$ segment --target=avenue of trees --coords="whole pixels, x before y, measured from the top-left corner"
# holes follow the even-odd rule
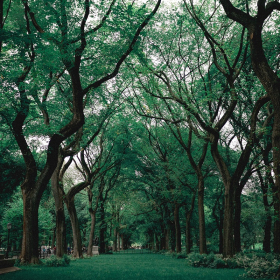
[[[220,252],[225,257],[231,257],[240,251],[260,244],[265,252],[280,253],[280,138],[279,17],[280,5],[278,1],[256,0],[237,1],[233,0],[205,1],[182,0],[174,1],[134,1],[126,0],[74,1],[58,0],[26,1],[0,0],[0,144],[0,195],[0,248],[7,246],[7,224],[12,223],[11,242],[13,249],[21,251],[21,262],[39,263],[38,247],[42,245],[56,246],[56,254],[60,257],[67,252],[67,246],[73,247],[73,257],[83,257],[82,247],[86,246],[88,255],[92,254],[91,248],[97,238],[100,253],[106,253],[110,245],[114,250],[125,249],[134,244],[141,244],[155,250],[170,250],[176,252],[197,250],[201,253]]]

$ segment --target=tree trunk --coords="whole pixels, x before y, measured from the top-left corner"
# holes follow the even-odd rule
[[[122,232],[121,237],[121,250],[124,250],[124,235]]]
[[[63,199],[64,195],[64,191],[60,185],[59,177],[63,162],[64,158],[60,154],[58,158],[58,163],[56,168],[51,178],[51,181],[53,196],[55,200],[56,220],[56,254],[58,257],[62,257],[63,255],[67,253],[66,234],[66,226],[64,208],[64,203]]]
[[[237,190],[236,188],[235,199],[235,203],[234,222],[234,252],[235,254],[241,252],[241,241],[240,230],[241,212],[241,193],[238,188]]]
[[[185,239],[186,247],[186,254],[189,254],[191,251],[191,227],[190,223],[194,207],[195,200],[196,194],[197,193],[194,193],[192,199],[190,208],[189,210],[186,205],[186,209],[186,241]]]
[[[91,219],[91,228],[89,237],[89,241],[87,251],[87,255],[92,256],[92,249],[94,236],[96,220],[96,212],[91,209],[91,211],[89,208]]]
[[[181,251],[181,233],[180,222],[179,211],[180,207],[176,202],[174,210],[174,222],[175,228],[176,244],[176,253],[180,253]]]
[[[105,214],[104,203],[102,197],[99,199],[101,200],[100,211],[100,220],[101,222],[99,234],[100,246],[100,252],[101,254],[106,252],[105,235],[106,228],[105,219]]]
[[[113,251],[116,252],[117,250],[117,229],[115,226],[113,233],[114,231],[113,244]]]
[[[164,230],[165,242],[165,250],[167,250],[168,252],[169,248],[169,230],[170,232],[169,228],[167,228]]]
[[[269,213],[266,214],[266,219],[264,227],[264,236],[263,245],[263,249],[266,253],[270,253],[271,251],[271,247],[270,242],[271,244],[271,235],[272,219]]]
[[[170,248],[172,252],[175,252],[176,246],[176,232],[175,225],[174,221],[170,221],[170,229],[169,234],[170,234],[169,238]]]
[[[223,224],[224,216],[223,218],[224,213],[222,209],[220,209],[220,224],[218,228],[219,232],[219,253],[222,254],[223,252]]]
[[[233,231],[233,224],[234,204],[234,192],[232,187],[230,183],[227,187],[226,185],[225,194],[225,202],[223,228],[223,256],[226,257],[232,257],[234,254],[234,250],[233,252],[234,247],[234,243],[233,236],[234,232]]]
[[[39,237],[38,230],[38,210],[39,204],[31,193],[27,193],[23,191],[23,234],[22,245],[21,256],[22,262],[26,262],[28,263],[35,264],[39,263],[38,246],[38,241]]]
[[[273,252],[279,254],[280,252],[280,237],[279,239],[280,231],[280,223],[278,219],[279,215],[280,207],[279,209],[280,205],[278,201],[276,202],[274,202],[274,212],[277,219],[278,220],[274,221],[274,225],[273,236],[274,236],[273,243]]]
[[[77,214],[74,202],[74,197],[73,197],[69,199],[66,196],[66,203],[70,219],[72,228],[73,236],[73,257],[77,258],[81,258],[83,257],[82,252],[82,245],[81,236]]]
[[[117,233],[117,251],[120,251],[120,234],[118,230]]]
[[[204,181],[203,176],[200,171],[199,173],[200,173],[198,177],[198,204],[199,224],[199,250],[200,254],[207,254],[206,240],[205,227],[205,223],[204,204]]]

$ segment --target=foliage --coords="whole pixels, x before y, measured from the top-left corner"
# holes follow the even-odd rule
[[[280,261],[277,255],[261,253],[257,254],[248,253],[250,254],[243,254],[245,253],[235,255],[233,258],[223,258],[222,255],[214,254],[208,254],[210,255],[196,253],[192,253],[188,255],[187,261],[189,265],[195,267],[220,268],[227,268],[231,269],[240,268],[245,268],[245,272],[243,276],[247,277],[256,278],[271,278],[275,276],[279,269]]]
[[[50,257],[45,259],[43,263],[45,265],[49,267],[56,267],[63,266],[67,266],[69,265],[71,260],[69,256],[64,254],[62,258],[59,258],[54,255],[53,255]]]
[[[255,254],[250,261],[250,266],[246,268],[246,272],[243,276],[254,278],[263,278],[270,279],[274,277],[279,270],[280,260],[270,255],[269,255],[264,258],[258,257]]]

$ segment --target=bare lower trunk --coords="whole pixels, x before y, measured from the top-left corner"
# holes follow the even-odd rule
[[[122,232],[121,237],[121,249],[124,250],[124,236]]]
[[[271,233],[272,219],[270,215],[271,214],[267,214],[265,223],[264,228],[264,235],[263,246],[263,250],[267,253],[271,252],[271,244],[270,246],[271,240]]]
[[[175,226],[176,246],[176,253],[180,253],[181,251],[181,230],[180,226],[179,211],[180,207],[176,202],[174,212],[174,222]]]
[[[165,242],[165,250],[169,250],[169,228],[168,228],[164,230]]]
[[[21,254],[21,258],[22,262],[26,262],[28,263],[35,264],[39,263],[38,246],[38,204],[36,200],[30,195],[28,195],[23,192],[23,234]]]
[[[117,250],[120,251],[120,234],[118,230],[117,233]]]
[[[113,251],[116,252],[117,250],[117,230],[115,226],[114,231],[113,246]]]
[[[234,252],[235,254],[241,252],[241,241],[240,230],[241,212],[241,193],[236,190],[235,199],[235,203],[234,222]]]
[[[193,195],[191,205],[189,210],[186,205],[186,241],[185,239],[186,247],[186,254],[189,254],[191,251],[191,227],[190,223],[194,207],[195,200],[196,194],[194,193]]]
[[[198,183],[198,203],[199,223],[199,250],[200,254],[207,254],[206,240],[205,229],[205,223],[204,204],[204,181],[203,176],[201,173],[198,177],[199,182]]]
[[[91,228],[89,237],[89,241],[87,251],[87,255],[92,256],[92,250],[94,234],[95,230],[96,218],[96,212],[94,211],[90,211],[91,221]]]
[[[70,218],[72,228],[73,236],[73,257],[77,258],[81,258],[83,257],[82,252],[82,248],[81,235],[79,227],[78,219],[74,202],[74,198],[70,199],[65,201],[67,202],[66,203],[68,211]]]
[[[220,210],[220,224],[218,230],[219,228],[219,253],[222,254],[223,252],[223,212],[224,211]]]
[[[100,253],[102,254],[106,252],[105,235],[106,230],[105,217],[105,213],[104,204],[105,203],[101,202],[100,211],[100,218],[101,222],[99,234],[100,246]]]
[[[190,220],[187,220],[186,223],[186,233],[185,240],[186,254],[189,254],[191,251],[191,235]]]
[[[58,257],[62,257],[63,255],[67,253],[66,234],[66,226],[64,208],[64,203],[63,199],[64,193],[61,186],[60,187],[59,176],[60,172],[63,162],[63,157],[59,155],[57,166],[51,178],[51,181],[53,196],[55,200],[56,220],[56,254]]]
[[[223,232],[223,256],[226,257],[232,257],[234,254],[234,250],[233,252],[234,247],[233,232],[233,214],[234,206],[233,202],[234,196],[233,191],[231,186],[226,186],[225,195],[225,206],[224,211]]]
[[[274,235],[273,244],[273,252],[279,254],[280,252],[280,237],[279,239],[280,231],[280,224],[279,220],[277,220],[274,222],[273,237]],[[277,201],[277,203],[274,203],[274,210],[276,218],[278,215],[279,217],[280,205]]]

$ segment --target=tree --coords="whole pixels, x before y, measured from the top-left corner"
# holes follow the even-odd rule
[[[17,7],[18,13],[25,16],[25,23],[21,21],[22,32],[14,34],[12,29],[5,30],[6,34],[14,35],[14,41],[19,40],[23,35],[24,43],[18,50],[20,58],[19,67],[22,71],[14,70],[15,80],[7,80],[6,84],[18,90],[15,98],[19,97],[19,102],[15,101],[14,119],[10,116],[9,123],[22,154],[27,168],[24,183],[21,185],[24,203],[23,238],[21,257],[22,262],[38,263],[38,208],[41,197],[51,176],[57,165],[59,147],[61,143],[76,132],[84,124],[84,97],[104,83],[118,74],[121,65],[134,48],[141,32],[159,8],[161,1],[159,0],[150,14],[145,10],[117,5],[115,0],[109,3],[105,12],[103,4],[96,7],[103,16],[94,28],[89,22],[90,10],[90,0],[81,1],[82,9],[76,11],[81,24],[76,24],[76,15],[71,12],[75,9],[75,4],[63,0],[57,5],[61,9],[58,9],[49,2],[45,1],[47,10],[38,8],[36,17],[33,12],[35,6],[27,1],[23,1],[21,7]],[[59,100],[55,94],[50,98],[50,88],[55,84],[59,84],[58,78],[65,72],[65,82],[69,83],[67,91],[62,91],[67,97],[70,108],[66,106],[59,109],[65,112],[66,117],[49,133],[49,137],[45,165],[39,175],[36,162],[25,134],[25,124],[31,119],[32,98],[44,116],[49,119],[47,108],[51,103]],[[88,60],[84,59],[89,50],[87,43],[94,44],[93,35],[97,34],[98,42],[95,46],[101,53],[100,41],[103,41],[102,28],[108,33],[114,35],[109,26],[113,23],[108,20],[112,14],[116,17],[117,13],[125,13],[126,9],[131,16],[136,15],[138,22],[125,32],[120,44],[119,54],[105,55],[110,58],[105,70],[102,66],[98,65],[93,79],[84,79],[83,73],[89,66]],[[58,62],[49,72],[49,82],[46,78],[45,93],[41,94],[42,101],[38,98],[37,83],[38,71],[42,78],[45,74],[45,62],[40,59],[41,50],[50,51],[50,55]],[[4,36],[6,49],[2,49],[6,54],[9,47],[6,41],[13,43],[8,36]],[[2,5],[3,1],[1,1],[1,30],[3,26]],[[6,19],[13,23],[15,17],[10,16]],[[8,73],[7,67],[3,73]],[[12,48],[17,49],[14,43]],[[46,21],[40,21],[43,17]],[[108,27],[104,27],[108,21]],[[96,57],[90,57],[93,61]],[[6,26],[11,26],[7,22]],[[33,123],[38,126],[38,122]],[[109,50],[104,48],[105,52]]]
[[[251,63],[256,75],[264,88],[272,103],[274,112],[273,122],[272,139],[273,161],[273,167],[276,193],[275,195],[278,202],[280,198],[280,181],[279,177],[280,173],[280,164],[279,160],[280,154],[280,106],[279,102],[280,96],[280,79],[277,74],[277,68],[273,70],[273,66],[269,62],[266,56],[266,52],[262,37],[265,26],[265,21],[272,15],[274,11],[280,11],[280,5],[277,0],[268,2],[265,0],[258,0],[256,5],[250,7],[247,0],[243,7],[237,8],[234,6],[230,0],[220,0],[220,1],[227,16],[234,21],[242,25],[248,31],[248,35],[250,46]],[[279,217],[274,226],[274,236],[275,240],[274,245],[274,252],[280,253],[280,224]],[[277,215],[280,217],[280,204],[278,203]],[[252,13],[256,10],[256,14]]]

